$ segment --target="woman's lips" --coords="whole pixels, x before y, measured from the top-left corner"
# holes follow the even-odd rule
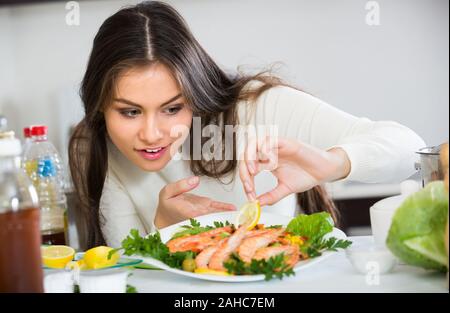
[[[164,147],[155,152],[150,152],[150,151],[145,149],[139,150],[136,151],[145,159],[148,160],[156,160],[162,157],[162,156],[166,151],[169,146],[165,146],[167,147]]]

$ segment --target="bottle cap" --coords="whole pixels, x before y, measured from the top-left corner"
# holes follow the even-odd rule
[[[38,136],[47,135],[47,126],[43,125],[38,125],[40,126],[32,126],[31,129],[31,135],[34,136]]]
[[[31,136],[31,131],[30,127],[25,127],[24,129],[23,127],[23,132],[24,138],[30,138]]]

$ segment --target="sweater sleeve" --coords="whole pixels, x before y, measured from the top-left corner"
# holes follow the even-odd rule
[[[257,101],[254,115],[256,125],[263,124],[272,124],[278,128],[278,136],[298,140],[326,150],[336,147],[342,148],[347,154],[351,163],[351,170],[349,174],[344,180],[348,180],[369,183],[397,182],[406,179],[414,173],[414,163],[417,158],[415,152],[426,145],[424,141],[412,130],[398,123],[391,121],[375,121],[365,118],[359,118],[338,109],[302,91],[283,86],[279,86],[270,89],[262,94]]]
[[[131,229],[137,229],[141,235],[145,235],[146,233],[144,226],[141,220],[129,195],[115,176],[114,173],[108,172],[105,182],[100,202],[101,228],[105,239],[108,246],[115,247],[120,247],[122,241],[129,234]]]

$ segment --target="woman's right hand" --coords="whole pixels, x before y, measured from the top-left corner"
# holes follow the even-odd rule
[[[159,202],[154,221],[156,228],[162,228],[177,223],[186,219],[217,212],[236,210],[236,207],[232,204],[216,201],[209,198],[187,193],[198,186],[200,181],[198,176],[194,176],[189,178],[183,179],[176,182],[167,184],[159,193]]]

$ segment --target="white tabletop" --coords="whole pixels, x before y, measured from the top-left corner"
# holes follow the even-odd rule
[[[286,277],[282,280],[274,279],[270,281],[262,281],[246,283],[226,283],[207,281],[183,276],[160,270],[153,270],[135,269],[128,282],[132,286],[136,287],[138,292],[143,293],[149,292],[168,293],[279,293],[330,292],[434,292],[448,292],[446,274],[436,273],[405,265],[398,265],[391,273],[379,276],[379,280],[370,278],[356,272],[347,258],[345,253],[342,251],[315,265],[296,272],[295,276]],[[370,243],[372,236],[348,238],[356,244]]]

